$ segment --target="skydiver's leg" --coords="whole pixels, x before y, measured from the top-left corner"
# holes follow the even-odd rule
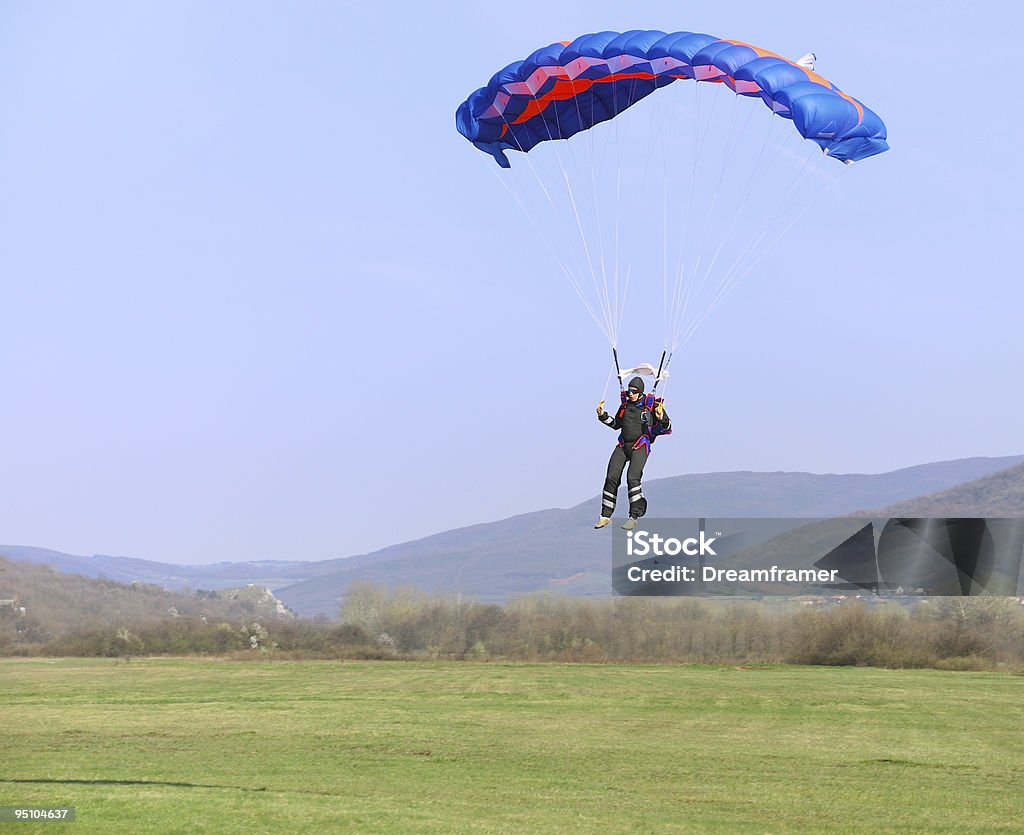
[[[622,474],[627,462],[626,454],[621,447],[616,446],[613,451],[608,463],[607,474],[603,489],[601,512],[601,517],[611,517],[615,509],[617,492],[621,483]]]
[[[647,502],[643,494],[641,484],[643,470],[648,458],[648,450],[645,446],[631,450],[627,475],[627,487],[630,505],[629,514],[632,518],[639,518],[645,515],[647,508]]]

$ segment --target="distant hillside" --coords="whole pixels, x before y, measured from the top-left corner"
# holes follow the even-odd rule
[[[77,556],[29,546],[0,546],[0,555],[50,566],[65,572],[127,583],[138,581],[174,589],[220,589],[248,584],[271,588],[290,607],[305,616],[338,614],[339,600],[352,582],[366,580],[387,586],[410,585],[423,589],[467,593],[485,600],[501,600],[518,593],[550,589],[573,595],[607,596],[610,588],[610,539],[591,529],[597,512],[597,497],[568,509],[550,509],[437,534],[357,556],[321,561],[264,561],[199,565],[175,565],[127,557]],[[879,515],[970,515],[964,508],[973,507],[973,515],[1021,515],[1021,500],[1013,473],[1024,467],[1024,455],[999,458],[975,458],[922,465],[876,475],[742,472],[698,474],[652,480],[644,484],[654,515],[665,517],[717,516],[822,517],[853,513],[865,508],[886,507]],[[960,488],[975,490],[971,497],[957,493]],[[972,487],[990,479],[988,487]]]
[[[279,601],[261,589],[253,587],[229,591],[188,594],[174,592],[149,584],[124,584],[57,572],[47,566],[0,558],[0,600],[11,601],[0,607],[4,627],[32,631],[31,640],[44,641],[71,631],[120,624],[142,625],[177,618],[204,618],[212,622],[242,623],[259,619],[272,619],[291,616],[282,614]]]
[[[318,614],[337,615],[340,599],[351,582],[368,581],[387,586],[407,585],[429,590],[466,593],[485,600],[500,600],[514,594],[549,589],[575,595],[607,596],[610,589],[610,537],[592,529],[598,505],[596,498],[566,510],[547,510],[450,531],[343,560],[326,561],[317,567],[324,573],[314,579],[277,589],[276,594],[304,617]],[[998,459],[978,458],[919,466],[877,475],[822,475],[803,473],[720,473],[689,475],[650,481],[644,485],[654,515],[665,517],[722,516],[775,517],[797,516],[824,517],[855,512],[861,508],[888,504],[945,489],[1024,462],[1024,455]]]
[[[1024,465],[1019,465],[955,487],[907,501],[898,502],[877,511],[877,515],[915,517],[992,517],[1015,518],[1024,517]]]
[[[62,572],[126,583],[138,582],[155,584],[172,590],[221,589],[253,584],[271,589],[315,576],[318,563],[306,561],[279,561],[223,562],[207,565],[177,565],[127,557],[117,557],[104,555],[80,556],[32,546],[0,545],[0,556],[46,565]]]

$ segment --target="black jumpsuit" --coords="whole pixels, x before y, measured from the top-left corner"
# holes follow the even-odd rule
[[[633,518],[640,518],[646,513],[647,503],[642,492],[641,482],[644,468],[649,454],[648,444],[633,447],[643,434],[646,420],[654,421],[664,434],[670,430],[671,425],[667,412],[659,422],[653,411],[646,411],[644,397],[640,397],[636,403],[626,402],[620,419],[618,411],[615,416],[606,413],[597,419],[614,430],[620,430],[622,443],[614,449],[610,458],[603,490],[601,512],[601,517],[611,517],[615,507],[617,492],[621,483],[622,473],[628,462],[627,485],[629,504],[629,515]]]

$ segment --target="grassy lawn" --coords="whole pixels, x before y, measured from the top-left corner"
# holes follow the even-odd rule
[[[845,668],[555,665],[373,662],[239,662],[195,659],[87,660],[0,659],[0,805],[76,806],[76,823],[0,824],[17,832],[210,832],[719,832],[1024,831],[1024,677],[1004,674]]]

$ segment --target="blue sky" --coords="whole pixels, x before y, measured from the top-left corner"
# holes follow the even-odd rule
[[[1024,126],[1011,86],[1022,13],[1009,3],[861,3],[856,10],[805,3],[705,6],[671,3],[390,4],[365,2],[61,3],[8,1],[0,6],[0,289],[2,396],[0,542],[182,562],[254,559],[327,559],[450,528],[585,499],[598,491],[613,436],[591,416],[608,377],[607,346],[528,223],[452,125],[456,106],[497,69],[546,43],[604,29],[688,29],[756,43],[791,57],[817,52],[818,71],[877,110],[887,123],[892,151],[851,168],[822,211],[812,212],[717,310],[676,359],[668,403],[677,431],[658,445],[646,478],[721,470],[876,472],[942,459],[1020,453],[1022,290],[1017,255],[1020,187],[1012,146]],[[649,317],[660,321],[660,292],[646,293],[632,289],[623,333],[644,335]],[[658,361],[646,343],[629,360]]]

